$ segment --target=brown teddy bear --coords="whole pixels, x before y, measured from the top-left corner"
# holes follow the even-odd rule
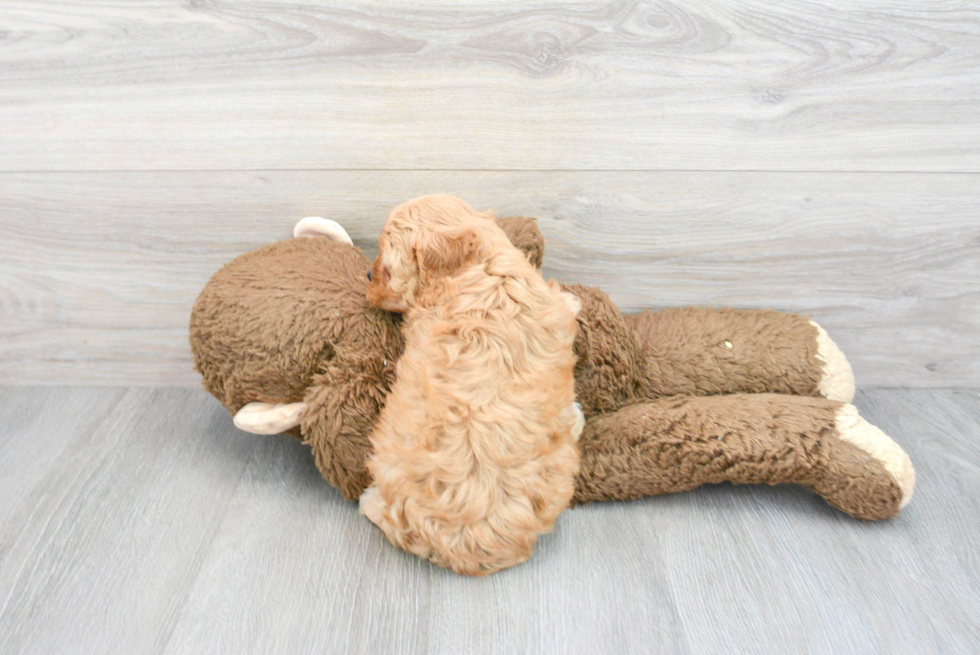
[[[627,499],[690,490],[707,483],[797,483],[811,488],[833,506],[857,518],[868,520],[892,517],[911,499],[915,472],[905,452],[885,434],[862,419],[851,403],[855,383],[846,359],[820,326],[804,317],[771,311],[685,308],[623,316],[606,294],[596,288],[568,285],[582,302],[577,341],[576,394],[588,421],[580,439],[581,467],[573,503]],[[399,316],[370,307],[365,299],[370,263],[336,222],[310,217],[297,224],[294,237],[236,257],[213,276],[198,298],[191,315],[190,338],[196,365],[206,389],[229,410],[240,428],[259,434],[289,433],[310,445],[322,475],[352,501],[371,483],[366,469],[372,428],[385,401],[403,343]],[[536,267],[541,265],[545,243],[533,219],[517,217],[496,220]]]

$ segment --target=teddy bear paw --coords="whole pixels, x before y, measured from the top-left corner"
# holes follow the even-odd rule
[[[881,430],[861,417],[853,405],[845,404],[836,411],[835,426],[839,438],[857,447],[878,461],[899,487],[902,495],[899,508],[905,507],[911,499],[915,483],[915,472],[910,459],[903,449]]]
[[[817,359],[820,364],[822,372],[817,388],[824,397],[841,402],[848,403],[853,400],[855,389],[855,382],[852,368],[844,355],[822,327],[814,321],[809,321],[817,330]]]

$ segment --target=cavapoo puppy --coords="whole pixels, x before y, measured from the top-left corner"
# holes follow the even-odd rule
[[[478,213],[457,197],[441,195],[418,198],[398,206],[389,216],[379,239],[379,255],[369,276],[368,300],[373,305],[404,313],[405,352],[397,362],[395,383],[372,436],[374,453],[368,464],[374,482],[360,497],[360,509],[397,546],[462,574],[483,575],[526,561],[539,534],[550,530],[557,515],[569,504],[579,463],[576,441],[585,423],[574,399],[573,350],[579,300],[543,278],[487,214]]]

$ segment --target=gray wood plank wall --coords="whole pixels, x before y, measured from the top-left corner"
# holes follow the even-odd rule
[[[46,2],[20,0],[0,5],[0,384],[197,385],[186,342],[186,322],[193,298],[214,269],[242,252],[287,235],[295,219],[315,213],[342,221],[359,245],[369,248],[388,208],[414,194],[454,191],[479,207],[538,216],[548,241],[546,274],[603,287],[627,310],[692,304],[768,307],[811,314],[826,326],[852,361],[860,386],[978,386],[980,368],[980,10],[974,2],[743,2],[580,2],[371,3],[330,7],[310,2]]]

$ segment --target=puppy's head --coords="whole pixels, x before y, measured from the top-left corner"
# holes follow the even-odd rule
[[[417,304],[420,295],[433,280],[452,276],[484,259],[487,232],[494,227],[491,213],[479,213],[462,200],[449,195],[437,195],[418,198],[399,205],[390,214],[379,238],[379,254],[372,267],[367,295],[371,304],[392,311],[404,312]]]

